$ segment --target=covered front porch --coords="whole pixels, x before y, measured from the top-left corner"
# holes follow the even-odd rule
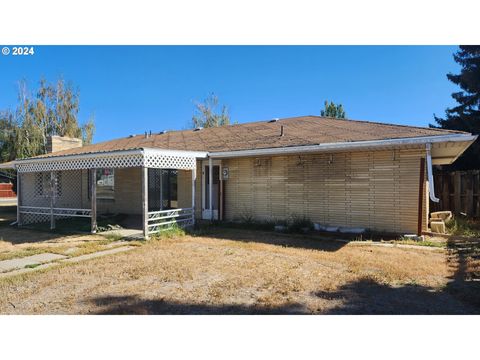
[[[54,230],[60,222],[64,223],[76,219],[84,219],[90,223],[90,230],[93,234],[99,230],[98,221],[108,214],[123,214],[129,217],[128,222],[130,227],[139,229],[145,239],[175,225],[185,227],[194,225],[197,176],[197,159],[204,159],[207,154],[203,152],[177,151],[145,148],[129,150],[62,156],[52,156],[21,160],[14,162],[18,175],[18,195],[17,222],[18,226],[46,223]]]

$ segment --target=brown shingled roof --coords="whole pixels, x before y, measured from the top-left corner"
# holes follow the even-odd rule
[[[305,116],[282,119],[274,122],[266,121],[255,122],[211,128],[207,128],[197,131],[192,130],[172,131],[161,134],[153,134],[149,137],[142,135],[118,139],[44,155],[42,157],[56,156],[91,153],[148,148],[159,148],[163,149],[213,152],[287,147],[294,146],[313,145],[325,143],[366,141],[444,135],[463,132],[438,129],[388,124],[365,121],[345,120],[315,116]],[[284,136],[280,136],[281,126],[284,126]]]

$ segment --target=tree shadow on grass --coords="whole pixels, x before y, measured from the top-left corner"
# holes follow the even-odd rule
[[[219,239],[236,241],[246,243],[258,243],[286,247],[313,250],[328,251],[337,251],[343,247],[348,243],[345,241],[338,241],[331,237],[315,236],[315,237],[296,234],[285,234],[266,231],[252,230],[239,230],[231,228],[215,227],[210,228],[203,228],[201,232],[192,231],[192,235],[197,236],[206,236]]]
[[[162,299],[154,299],[148,300],[142,299],[136,296],[107,296],[94,299],[90,302],[99,308],[91,313],[108,315],[113,314],[155,315],[254,315],[303,314],[307,313],[301,304],[290,303],[279,306],[247,305],[230,304],[220,305],[197,303],[185,303],[174,301],[169,301]]]
[[[480,239],[476,238],[456,237],[451,237],[447,243],[447,262],[452,271],[451,281],[448,284],[446,290],[451,294],[474,307],[480,310]]]
[[[320,314],[341,315],[446,315],[453,314],[462,315],[478,313],[478,309],[465,305],[446,291],[415,285],[391,286],[379,283],[369,278],[364,278],[345,284],[335,291],[318,290],[310,294],[312,302],[308,308],[307,303],[291,302],[286,302],[280,305],[250,304],[228,304],[188,303],[164,299],[143,299],[137,296],[113,296],[99,297],[89,301],[97,309],[92,312],[98,314],[129,314],[162,315],[174,314],[181,315],[286,315]],[[311,308],[317,299],[322,299],[322,308],[317,309]]]
[[[441,315],[456,314],[460,315],[477,313],[476,310],[467,306],[444,291],[416,285],[391,286],[375,282],[371,279],[366,278],[342,286],[337,291],[333,292],[318,291],[314,294],[322,299],[339,300],[342,302],[342,306],[337,306],[327,311],[326,314],[345,314],[360,315],[364,314],[377,315]]]

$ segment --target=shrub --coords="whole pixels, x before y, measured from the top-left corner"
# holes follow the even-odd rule
[[[289,233],[290,232],[299,233],[303,233],[306,231],[304,230],[309,231],[313,229],[313,222],[308,218],[304,216],[292,215],[287,223]]]
[[[458,217],[454,217],[454,218],[447,222],[446,223],[446,227],[449,234],[456,235],[472,237],[480,237],[480,220],[469,219],[465,218]]]
[[[156,239],[167,238],[171,238],[182,237],[186,235],[186,233],[184,229],[179,226],[175,223],[171,225],[171,226],[164,230],[160,232],[153,235],[153,238]]]

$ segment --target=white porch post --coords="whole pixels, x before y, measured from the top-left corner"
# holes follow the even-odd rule
[[[214,215],[213,217],[213,202],[212,204],[213,196],[212,192],[213,188],[213,161],[211,157],[209,157],[209,202],[210,217],[213,222]]]
[[[145,240],[149,240],[148,229],[148,168],[146,167],[142,167],[142,206],[143,212],[142,210],[143,226],[143,233]]]
[[[21,226],[22,225],[20,208],[21,206],[21,173],[17,171],[17,186],[16,190],[17,198],[17,226]]]
[[[159,169],[160,177],[160,210],[163,210],[163,169]]]
[[[191,169],[192,175],[192,225],[195,225],[195,199],[196,181],[196,167],[195,167]]]
[[[90,169],[90,177],[91,183],[90,181],[91,197],[91,233],[96,233],[97,231],[97,199],[96,182],[97,184],[96,175],[97,173],[96,169]]]
[[[55,174],[52,170],[50,173],[50,228],[51,230],[55,229],[54,204],[56,202],[54,201],[55,195],[56,182],[55,179]]]

